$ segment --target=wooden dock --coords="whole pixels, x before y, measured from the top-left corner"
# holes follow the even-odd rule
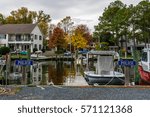
[[[47,60],[56,61],[60,61],[58,60],[63,61],[73,61],[74,59],[74,57],[73,56],[69,56],[57,55],[50,55],[52,56],[44,57],[37,57],[31,58],[31,60],[40,61],[49,61]]]

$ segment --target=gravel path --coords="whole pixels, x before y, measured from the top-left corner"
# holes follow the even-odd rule
[[[40,87],[21,87],[21,89],[17,94],[13,95],[0,95],[0,100],[149,100],[150,98],[150,88],[128,88],[124,88],[112,87],[114,88],[106,87],[69,87],[47,86],[43,87],[39,86]]]

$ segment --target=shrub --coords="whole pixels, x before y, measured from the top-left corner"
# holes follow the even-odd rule
[[[34,53],[39,50],[37,48],[33,48],[33,53]]]
[[[0,49],[0,53],[1,55],[5,55],[9,53],[10,52],[10,48],[6,47],[1,47]]]

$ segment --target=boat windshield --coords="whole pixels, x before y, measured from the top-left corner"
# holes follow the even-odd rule
[[[98,56],[97,63],[97,73],[100,74],[104,74],[104,73],[108,74],[109,71],[113,71],[113,56]]]
[[[143,52],[142,55],[142,61],[147,62],[148,61],[147,57],[148,59],[147,54],[147,52]]]

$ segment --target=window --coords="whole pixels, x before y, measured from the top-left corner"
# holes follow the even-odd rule
[[[6,39],[6,35],[1,34],[0,37],[0,39]]]
[[[30,47],[31,46],[27,45],[27,49],[30,49]]]
[[[21,41],[21,35],[16,35],[16,41]]]
[[[37,35],[35,35],[35,39],[37,39]]]
[[[31,35],[28,34],[24,35],[24,39],[25,41],[29,41],[30,40],[30,36]]]
[[[39,40],[42,40],[42,36],[39,36]]]
[[[34,48],[37,48],[37,44],[36,45],[35,43]]]
[[[39,50],[43,49],[42,48],[42,45],[39,45]]]

